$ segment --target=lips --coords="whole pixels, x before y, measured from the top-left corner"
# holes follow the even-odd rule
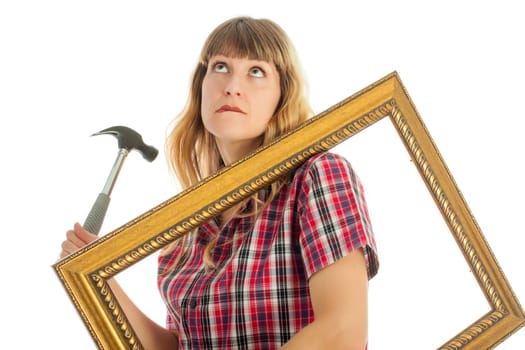
[[[238,107],[229,105],[223,105],[216,111],[219,112],[235,112],[245,114],[245,112]]]

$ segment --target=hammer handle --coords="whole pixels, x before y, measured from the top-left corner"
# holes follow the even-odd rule
[[[88,215],[83,226],[87,231],[98,235],[100,231],[103,222],[109,205],[110,200],[110,196],[103,192],[99,194]]]
[[[102,191],[98,196],[89,213],[83,226],[88,232],[98,235],[104,220],[106,212],[107,212],[110,200],[110,195],[121,168],[124,160],[129,152],[126,148],[119,149],[117,158],[106,181],[106,183]]]

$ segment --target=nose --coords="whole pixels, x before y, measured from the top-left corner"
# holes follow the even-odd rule
[[[238,78],[236,76],[232,75],[225,86],[225,94],[229,96],[241,96],[241,91],[240,82]]]
[[[239,91],[233,92],[232,92],[228,90],[226,92],[227,95],[233,95],[240,96],[240,92]]]

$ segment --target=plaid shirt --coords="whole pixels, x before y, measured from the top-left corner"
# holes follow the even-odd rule
[[[213,219],[200,226],[190,251],[189,257],[184,264],[165,275],[159,274],[159,289],[168,309],[167,328],[175,330],[179,335],[179,345],[181,349],[274,349],[278,348],[314,319],[309,293],[308,280],[313,274],[362,246],[366,258],[369,280],[377,273],[378,265],[375,243],[361,184],[348,162],[340,156],[328,152],[312,157],[297,169],[290,183],[282,188],[277,196],[260,214],[254,222],[250,217],[233,219],[220,231],[217,245],[211,254],[217,268],[205,269],[203,261],[204,249],[209,239],[219,230]],[[159,257],[159,272],[164,271],[181,251],[178,247],[173,253]]]

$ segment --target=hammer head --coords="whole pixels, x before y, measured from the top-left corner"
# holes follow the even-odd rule
[[[143,140],[141,135],[132,129],[128,127],[122,126],[115,126],[102,130],[97,133],[93,134],[92,136],[104,134],[110,134],[115,136],[118,140],[118,145],[119,149],[125,149],[129,151],[133,150],[137,150],[142,154],[143,158],[150,162],[151,162],[158,156],[158,151],[155,147],[145,144]]]

